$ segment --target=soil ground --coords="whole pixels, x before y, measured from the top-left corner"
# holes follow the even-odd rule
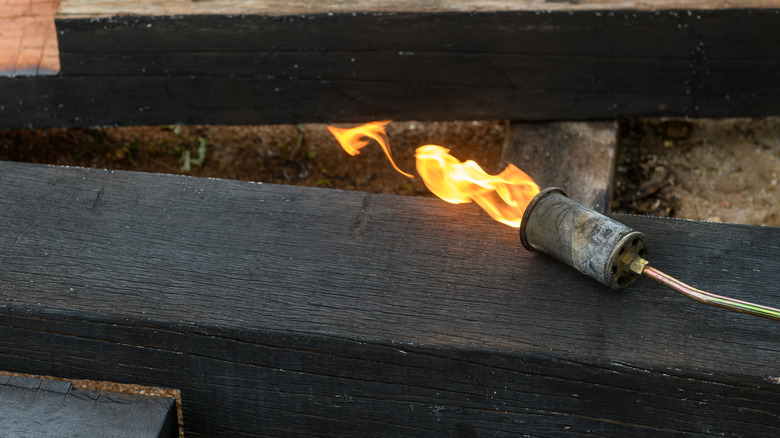
[[[410,179],[393,170],[381,149],[375,144],[365,147],[357,157],[351,157],[344,152],[323,124],[301,125],[233,126],[193,126],[133,127],[86,129],[61,129],[0,131],[0,160],[183,174],[201,177],[212,177],[297,185],[328,187],[369,192],[432,196],[418,178]],[[472,159],[485,165],[487,172],[497,173],[506,124],[501,122],[468,122],[446,123],[393,122],[387,128],[394,159],[400,168],[410,173],[415,173],[414,151],[417,146],[432,143],[448,145],[461,160]]]
[[[408,195],[432,196],[418,178],[409,179],[394,171],[377,145],[369,145],[355,158],[343,152],[323,124],[302,125],[248,126],[172,126],[0,131],[0,160],[183,174],[202,177],[213,177]],[[780,119],[688,120],[626,120],[620,122],[619,155],[612,207],[613,211],[780,227]],[[412,122],[391,122],[387,130],[395,160],[402,170],[415,174],[413,150],[424,144],[439,144],[449,148],[458,159],[474,159],[490,173],[498,173],[508,124],[502,121],[447,122]]]
[[[780,225],[780,119],[776,118],[758,119],[733,119],[692,121],[680,120],[629,120],[620,124],[620,151],[613,205],[615,211],[721,222],[774,226]]]

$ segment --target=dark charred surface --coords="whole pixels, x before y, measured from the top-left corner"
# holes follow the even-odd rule
[[[0,363],[13,371],[181,388],[186,436],[298,436],[523,435],[564,436],[589,433],[610,436],[717,434],[777,437],[780,403],[776,365],[780,360],[780,348],[772,321],[700,305],[650,282],[640,281],[618,294],[554,260],[522,249],[516,230],[494,222],[474,205],[451,205],[435,199],[125,172],[0,163],[0,267]],[[780,303],[780,292],[766,286],[778,282],[778,229],[618,215],[618,220],[646,234],[652,248],[650,262],[665,272],[712,291],[769,305]]]

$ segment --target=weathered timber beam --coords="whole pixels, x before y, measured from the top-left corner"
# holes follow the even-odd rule
[[[643,280],[622,292],[612,291],[552,260],[523,250],[515,230],[494,222],[473,205],[451,205],[438,200],[139,173],[56,167],[3,162],[0,171],[0,368],[12,371],[180,388],[187,436],[441,436],[522,435],[565,436],[588,433],[605,436],[740,435],[775,438],[780,428],[780,326],[771,321],[703,306]],[[649,257],[656,267],[709,290],[765,304],[779,304],[780,229],[617,215],[620,220],[646,233],[651,244]]]
[[[261,123],[357,121],[382,118],[436,120],[479,119],[544,120],[588,120],[629,116],[678,116],[707,117],[780,115],[780,55],[777,1],[750,3],[754,9],[711,9],[698,2],[699,10],[655,10],[625,9],[627,2],[582,2],[587,5],[551,4],[552,11],[539,10],[539,2],[498,2],[493,10],[481,2],[467,2],[451,10],[433,3],[407,9],[382,2],[368,3],[357,12],[345,11],[347,3],[336,2],[302,12],[304,2],[288,7],[276,3],[150,2],[116,2],[104,11],[91,1],[62,1],[57,19],[61,59],[61,78],[6,78],[0,81],[0,128],[119,124],[204,123],[252,124]]]
[[[0,414],[3,437],[87,437],[120,438],[132,437],[141,438],[173,438],[178,436],[175,399],[170,398],[81,389],[74,389],[70,382],[0,375]]]

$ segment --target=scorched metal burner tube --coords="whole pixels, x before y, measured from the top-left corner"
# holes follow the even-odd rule
[[[651,267],[645,257],[647,253],[647,242],[644,234],[571,200],[561,188],[551,187],[542,191],[532,199],[524,213],[520,228],[520,238],[524,247],[530,251],[543,253],[556,259],[614,290],[625,288],[640,276],[654,280],[692,299],[707,304],[780,321],[780,309],[755,304],[717,295],[691,287]]]

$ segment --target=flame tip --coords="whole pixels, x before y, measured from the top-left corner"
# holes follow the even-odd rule
[[[368,140],[364,140],[365,137],[372,139],[378,143],[385,153],[392,166],[396,171],[409,178],[413,178],[413,175],[403,171],[397,166],[392,157],[387,136],[385,130],[385,125],[393,120],[384,120],[382,121],[369,122],[359,126],[351,128],[340,128],[328,126],[329,130],[343,148],[349,155],[354,156],[359,154],[361,149],[370,143]]]

